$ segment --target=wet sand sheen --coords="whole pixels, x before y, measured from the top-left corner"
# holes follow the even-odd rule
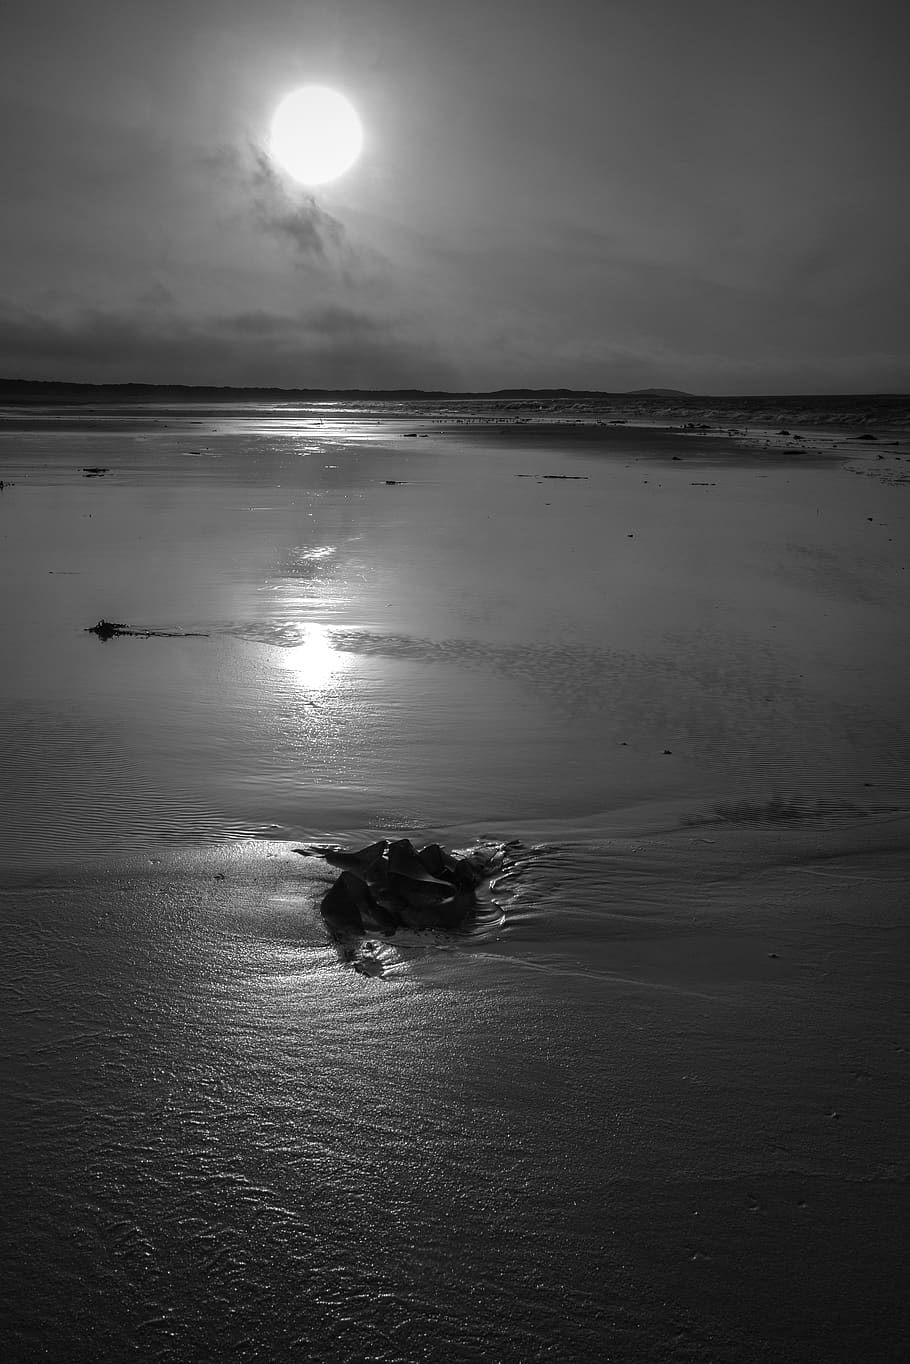
[[[11,857],[42,836],[41,806],[61,848],[129,848],[138,834],[173,834],[175,809],[186,810],[186,836],[221,821],[226,832],[320,829],[326,809],[339,812],[342,828],[400,815],[427,824],[609,813],[660,799],[712,804],[780,798],[852,808],[905,801],[908,747],[902,699],[910,652],[898,623],[908,604],[905,494],[822,461],[765,465],[669,433],[649,456],[641,432],[618,431],[601,454],[571,428],[556,432],[564,450],[434,435],[411,444],[371,426],[369,439],[261,434],[207,433],[200,458],[179,458],[186,436],[159,434],[161,468],[156,468],[147,435],[103,456],[110,475],[84,480],[85,450],[65,461],[71,436],[44,437],[6,495],[4,629],[16,644],[0,693],[13,780],[4,827]],[[103,616],[138,628],[207,633],[206,640],[96,640],[80,632]],[[99,789],[111,817],[95,818]],[[715,461],[708,487],[699,467]],[[118,833],[116,791],[127,835]]]
[[[461,1360],[542,1358],[550,1340],[579,1361],[620,1347],[628,1359],[659,1357],[680,1336],[695,1359],[817,1358],[897,1358],[908,1321],[895,1273],[905,1228],[906,1054],[893,1030],[906,990],[906,853],[885,850],[907,831],[862,826],[867,853],[836,859],[804,835],[780,834],[772,857],[763,839],[726,830],[707,848],[699,830],[656,843],[627,840],[548,847],[532,855],[502,938],[484,946],[433,937],[389,947],[389,971],[381,981],[341,970],[313,905],[320,888],[287,844],[236,845],[98,876],[41,877],[3,897],[12,972],[27,991],[28,1009],[9,1009],[4,1030],[18,1063],[7,1098],[20,1135],[5,1145],[13,1202],[21,1265],[45,1262],[42,1328],[51,1341],[91,1336],[112,1358],[140,1338],[146,1358],[174,1359],[199,1348],[249,1353],[267,1330],[272,1351],[356,1360],[367,1332],[381,1358],[415,1359],[441,1342]],[[9,1323],[34,1330],[15,1267],[4,1283]],[[62,1220],[83,1232],[66,1256],[47,1256]]]
[[[188,459],[182,431],[71,438],[59,429],[4,450],[14,488],[3,492],[4,632],[19,644],[0,685],[0,734],[7,773],[2,822],[11,1229],[21,1248],[5,1262],[3,1295],[16,1349],[90,1342],[104,1356],[178,1360],[199,1352],[327,1359],[415,1359],[563,1358],[900,1359],[908,1323],[896,1272],[906,1221],[906,963],[907,797],[906,492],[825,461],[761,463],[661,436],[652,455],[640,433],[599,453],[564,431],[542,442],[438,435],[406,442],[390,430],[319,435],[234,420]],[[400,934],[382,947],[385,976],[365,979],[340,964],[317,912],[329,879],[292,851],[297,841],[358,843],[398,832],[459,847],[479,837],[523,840],[522,867],[496,940]],[[207,632],[207,639],[96,639],[82,632],[102,616],[143,629]],[[22,1282],[38,1265],[46,1288],[39,1317]],[[85,481],[85,463],[112,471]]]

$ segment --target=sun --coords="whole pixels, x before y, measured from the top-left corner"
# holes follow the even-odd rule
[[[360,153],[363,143],[363,133],[360,121],[353,107],[341,94],[326,87],[308,86],[288,94],[278,106],[272,119],[269,149],[272,158],[293,178],[306,185],[317,185],[335,179],[349,169]]]

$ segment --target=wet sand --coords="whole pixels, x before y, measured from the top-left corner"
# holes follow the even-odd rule
[[[166,431],[110,418],[3,435],[3,632],[16,643],[0,688],[7,1124],[4,1139],[11,1193],[2,1289],[11,1359],[78,1348],[100,1358],[183,1358],[458,1359],[899,1360],[909,1328],[900,1272],[906,1241],[908,761],[907,489],[883,480],[876,451],[803,455],[692,435],[434,429],[434,423],[290,423],[274,415],[217,422],[173,413]],[[386,974],[374,980],[344,968],[317,913],[328,869],[293,853],[301,841],[366,840],[377,833],[522,839],[521,868],[494,941],[405,935],[381,948]],[[99,640],[84,631],[100,618],[208,637]]]

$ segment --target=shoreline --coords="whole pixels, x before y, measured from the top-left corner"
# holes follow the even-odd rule
[[[315,439],[341,436],[356,443],[403,443],[407,438],[482,441],[501,446],[553,444],[554,449],[597,451],[609,456],[625,447],[646,446],[651,459],[672,453],[690,463],[716,460],[731,467],[738,461],[764,460],[805,465],[858,461],[871,466],[876,476],[893,475],[888,481],[905,482],[910,474],[910,398],[880,412],[864,412],[851,422],[843,410],[771,412],[739,407],[722,414],[709,407],[670,408],[653,412],[617,408],[609,418],[599,407],[584,404],[554,405],[551,411],[511,403],[464,404],[465,411],[436,403],[309,404],[296,411],[261,403],[168,406],[164,404],[93,404],[86,407],[0,404],[0,435],[39,436],[70,433],[98,438],[123,435],[177,437],[184,433],[198,444],[208,437],[258,430],[312,435]],[[896,463],[907,463],[907,471],[894,469]],[[886,470],[875,470],[877,461],[886,464]],[[694,415],[713,420],[684,420]]]

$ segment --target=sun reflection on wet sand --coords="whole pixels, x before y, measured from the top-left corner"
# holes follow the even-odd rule
[[[281,651],[277,661],[280,667],[293,673],[304,688],[317,691],[325,688],[341,670],[350,665],[350,656],[339,652],[332,645],[329,631],[321,624],[309,622],[299,627],[300,641]]]

